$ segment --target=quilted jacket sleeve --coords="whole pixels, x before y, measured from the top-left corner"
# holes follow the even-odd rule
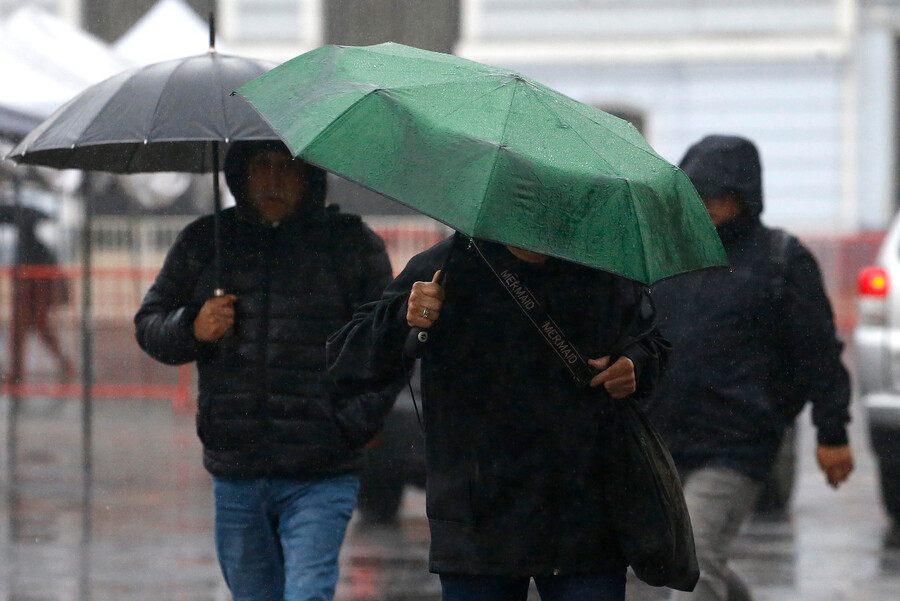
[[[195,287],[200,273],[209,261],[211,234],[208,220],[197,220],[181,232],[170,250],[156,279],[146,294],[134,320],[137,342],[146,353],[160,362],[173,365],[183,364],[197,360],[202,354],[211,352],[213,345],[196,340],[193,334],[193,322],[202,304],[193,300]]]

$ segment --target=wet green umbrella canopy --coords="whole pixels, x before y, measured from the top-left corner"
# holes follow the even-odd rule
[[[299,56],[248,83],[237,91],[271,124],[295,155],[394,199],[471,236],[501,242],[609,271],[647,284],[684,271],[727,264],[727,258],[705,208],[687,177],[679,169],[659,157],[631,124],[590,106],[585,105],[515,72],[447,55],[390,43],[367,47],[325,46]]]

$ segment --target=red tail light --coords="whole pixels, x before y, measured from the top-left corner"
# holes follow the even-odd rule
[[[889,289],[889,282],[886,270],[880,267],[866,267],[859,272],[858,279],[858,294],[866,296],[886,296]]]

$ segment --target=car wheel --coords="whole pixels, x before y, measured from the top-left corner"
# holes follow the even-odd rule
[[[879,460],[879,468],[882,499],[887,513],[895,522],[900,522],[900,462],[896,461],[889,461]]]

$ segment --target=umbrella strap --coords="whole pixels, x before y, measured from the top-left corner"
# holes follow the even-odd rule
[[[518,275],[510,267],[504,267],[499,272],[484,255],[473,238],[470,243],[484,262],[500,282],[523,312],[562,361],[571,374],[578,385],[583,387],[588,385],[597,372],[586,361],[555,322],[547,313],[536,297],[521,281]]]

